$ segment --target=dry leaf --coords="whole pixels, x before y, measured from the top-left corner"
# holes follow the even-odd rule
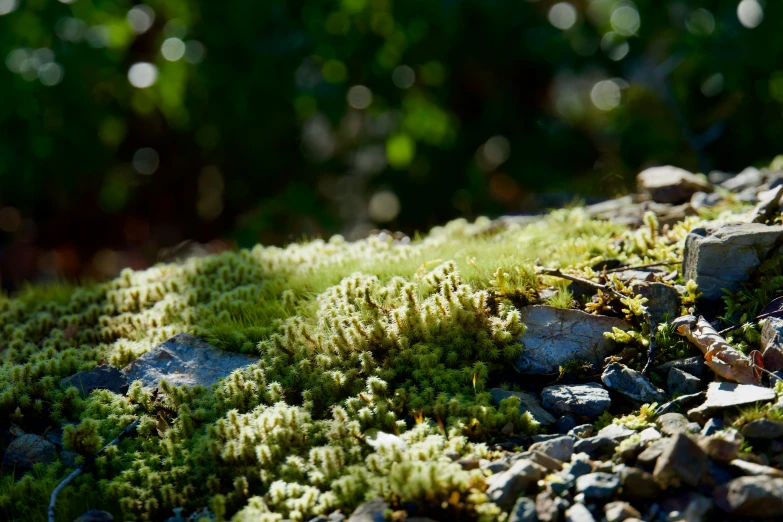
[[[761,354],[757,351],[751,352],[750,357],[730,346],[703,317],[683,316],[672,322],[678,333],[686,338],[700,349],[704,354],[706,365],[721,377],[743,384],[759,384],[762,364]]]

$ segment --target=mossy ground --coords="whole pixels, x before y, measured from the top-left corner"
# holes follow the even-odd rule
[[[480,470],[465,471],[442,453],[448,449],[465,456],[484,457],[488,442],[511,422],[515,433],[532,433],[538,428],[529,416],[520,414],[514,398],[494,407],[486,390],[509,372],[511,361],[521,352],[519,307],[540,301],[538,292],[561,281],[536,275],[535,264],[569,269],[591,278],[593,264],[614,258],[630,265],[679,260],[686,232],[701,222],[697,217],[662,229],[653,218],[638,230],[591,219],[579,208],[557,211],[534,223],[454,221],[410,243],[383,234],[349,244],[338,237],[277,248],[261,246],[134,272],[127,270],[114,280],[99,284],[38,286],[0,301],[0,424],[38,434],[67,422],[65,445],[90,456],[139,416],[139,431],[103,455],[59,497],[57,520],[71,520],[92,506],[110,511],[122,520],[163,520],[178,506],[189,513],[208,505],[219,519],[258,520],[301,519],[338,509],[349,510],[370,497],[382,496],[393,504],[411,500],[460,517],[497,518],[501,511],[484,496],[485,476]],[[102,390],[83,398],[75,389],[61,390],[58,380],[106,361],[120,368],[170,336],[187,331],[223,349],[258,354],[260,363],[235,373],[211,389],[162,387],[157,397],[135,384],[125,398]],[[43,521],[50,492],[68,471],[60,462],[24,473],[6,470],[0,478],[0,519]],[[366,440],[376,430],[399,434],[407,446],[374,450]],[[565,292],[548,301],[557,307],[573,304]]]

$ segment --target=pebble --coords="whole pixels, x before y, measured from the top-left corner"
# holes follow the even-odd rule
[[[664,448],[657,460],[653,474],[654,479],[661,484],[676,486],[682,483],[695,487],[699,484],[701,477],[707,466],[708,456],[695,441],[685,434],[675,434],[671,439],[671,443]]]
[[[591,513],[588,509],[584,504],[576,503],[566,510],[565,515],[565,522],[595,522],[595,520]]]
[[[688,395],[697,393],[703,389],[704,385],[701,380],[697,377],[677,368],[672,368],[669,372],[667,383],[668,391],[671,395]]]
[[[769,419],[759,419],[747,423],[742,429],[742,435],[748,438],[759,439],[776,439],[783,436],[783,422],[774,421]]]
[[[592,418],[598,417],[611,406],[611,400],[608,392],[602,385],[595,383],[567,385],[555,385],[544,388],[541,395],[543,404],[546,409],[558,415],[571,414],[577,416]]]
[[[664,392],[656,387],[644,376],[640,373],[619,363],[611,363],[605,369],[600,379],[606,387],[624,396],[637,404],[643,404],[656,402],[661,403],[666,400],[666,396]]]
[[[779,516],[783,511],[783,478],[764,476],[745,476],[733,480],[724,486],[716,488],[712,495],[717,506],[724,511],[736,517],[768,517]]]
[[[641,516],[640,512],[627,502],[621,501],[614,501],[606,504],[604,507],[604,511],[606,519],[606,522],[623,522],[630,518],[640,519],[642,515]]]
[[[537,522],[536,507],[535,501],[525,496],[518,498],[514,506],[511,511],[508,522]]]
[[[733,409],[739,406],[771,401],[777,397],[773,389],[747,384],[741,384],[726,382],[711,382],[708,387],[706,394],[706,400],[701,406],[689,410],[687,415],[689,419],[703,424],[709,418],[717,415],[728,409]]]
[[[519,495],[523,493],[532,485],[537,483],[546,473],[546,469],[528,459],[518,459],[508,470],[493,475],[486,480],[488,487],[486,492],[491,501],[498,505],[503,509],[510,509]]]
[[[679,413],[667,413],[660,416],[656,419],[656,423],[662,434],[669,436],[679,433],[686,433],[689,421],[685,416]]]
[[[532,444],[529,449],[533,451],[537,450],[557,460],[565,462],[569,461],[574,451],[574,441],[573,437],[566,435],[556,438]]]
[[[605,500],[610,498],[617,490],[620,486],[620,478],[616,474],[601,472],[595,472],[581,476],[576,479],[576,489],[577,493],[582,493],[589,500]]]

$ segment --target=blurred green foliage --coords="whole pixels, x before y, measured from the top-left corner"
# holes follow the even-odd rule
[[[641,166],[669,162],[697,171],[735,169],[779,154],[779,137],[783,132],[783,38],[775,21],[783,16],[783,6],[772,1],[575,0],[571,3],[483,0],[379,0],[224,2],[196,0],[150,0],[144,5],[122,0],[0,0],[0,87],[0,205],[14,205],[25,215],[61,220],[79,228],[118,215],[111,236],[129,215],[177,225],[179,238],[228,235],[242,245],[339,232],[355,237],[376,226],[418,231],[451,217],[529,210],[548,203],[535,195],[544,191],[610,195],[627,189]]]

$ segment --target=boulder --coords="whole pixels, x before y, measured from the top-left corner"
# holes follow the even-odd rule
[[[666,400],[666,396],[664,392],[656,387],[644,376],[640,373],[619,363],[611,363],[605,369],[601,377],[602,381],[606,387],[626,397],[637,404],[643,404],[655,402],[660,403]]]
[[[668,392],[672,395],[689,395],[697,393],[703,389],[704,385],[699,378],[677,368],[672,368],[669,372],[667,382]]]
[[[543,405],[546,409],[558,415],[570,414],[583,417],[594,418],[599,416],[610,407],[611,401],[608,391],[595,382],[590,384],[566,385],[555,385],[544,388],[541,393]]]
[[[520,398],[520,413],[528,412],[537,423],[546,426],[556,423],[556,419],[547,411],[543,407],[535,395],[527,392],[514,392],[503,390],[499,388],[494,388],[490,390],[490,394],[495,404],[499,404],[504,399],[514,396]]]
[[[187,334],[178,334],[136,359],[122,370],[130,382],[139,380],[145,388],[156,388],[163,379],[172,385],[201,386],[210,386],[238,369],[246,367],[256,362],[257,358],[241,354],[223,351],[199,339]]]
[[[385,519],[385,511],[390,508],[387,503],[381,498],[376,498],[358,506],[348,519],[348,522],[383,522]]]
[[[660,166],[646,169],[637,175],[637,183],[639,191],[647,193],[654,201],[664,203],[682,203],[690,200],[693,194],[697,192],[713,192],[713,187],[709,182],[684,169],[672,166]]]
[[[706,300],[716,300],[722,297],[724,289],[733,290],[740,289],[741,283],[748,280],[754,271],[783,237],[783,226],[769,226],[757,223],[732,223],[694,229],[687,235],[683,257],[683,280],[693,279]]]
[[[60,385],[63,387],[76,386],[84,396],[89,395],[93,390],[100,389],[106,389],[120,395],[124,395],[128,389],[128,382],[126,376],[118,369],[110,365],[101,365],[87,371],[81,371],[73,375],[60,380]]]
[[[709,418],[717,415],[724,410],[750,404],[772,401],[777,397],[773,389],[753,385],[724,382],[711,382],[708,387],[706,395],[706,400],[702,405],[688,411],[687,415],[689,419],[703,424]]]
[[[783,478],[764,476],[745,476],[733,480],[724,486],[716,488],[713,493],[713,498],[717,506],[724,511],[734,516],[747,518],[780,516],[783,511]]]
[[[56,454],[56,446],[44,438],[34,434],[24,434],[12,440],[6,449],[2,460],[2,464],[8,466],[14,466],[18,468],[30,468],[37,463],[48,463],[54,461]]]
[[[544,374],[557,374],[560,367],[571,361],[585,361],[597,368],[604,358],[616,351],[616,343],[604,336],[604,332],[611,332],[613,328],[627,330],[631,326],[625,321],[618,318],[589,314],[579,310],[557,308],[548,306],[535,305],[523,307],[521,311],[521,321],[528,327],[520,339],[524,349],[514,365],[521,373]]]

